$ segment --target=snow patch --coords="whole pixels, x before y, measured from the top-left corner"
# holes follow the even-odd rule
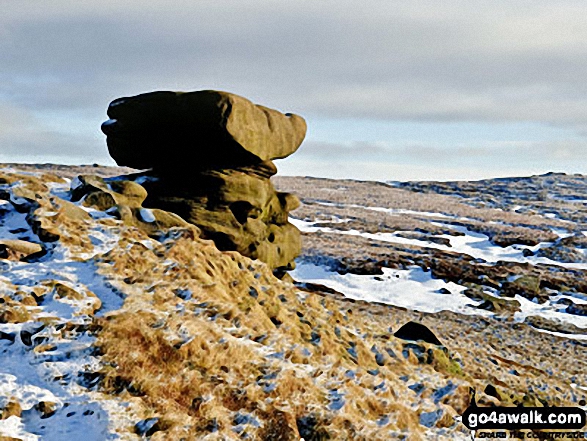
[[[156,217],[154,215],[152,210],[144,208],[141,208],[139,212],[140,216],[143,221],[148,223],[152,223],[156,221]]]
[[[530,316],[537,316],[554,321],[568,323],[580,328],[587,330],[587,316],[583,316],[561,312],[566,306],[549,301],[542,304],[533,302],[517,294],[515,298],[520,304],[520,311],[515,313],[514,318],[517,321],[521,322]]]
[[[159,180],[158,178],[153,176],[143,175],[134,180],[136,181],[135,182],[141,185],[145,183],[156,182]]]
[[[77,176],[71,181],[70,188],[72,191],[77,189],[78,188],[83,185],[82,181]]]
[[[101,126],[105,127],[110,126],[117,123],[117,119],[109,119],[101,124],[103,125]]]
[[[447,310],[464,314],[492,315],[487,311],[473,308],[480,303],[467,297],[462,293],[466,288],[454,283],[432,278],[431,273],[423,270],[419,267],[412,267],[406,270],[383,268],[383,275],[378,276],[347,274],[342,275],[315,264],[300,263],[292,273],[293,278],[301,282],[309,282],[324,285],[337,291],[352,299],[383,303],[430,313]],[[438,291],[442,289],[448,290],[451,294],[442,294]]]
[[[353,204],[332,203],[323,201],[311,201],[315,204],[326,206],[342,208],[356,208],[379,212],[396,215],[401,214],[415,215],[419,216],[439,218],[452,219],[456,219],[457,217],[453,215],[448,215],[443,213],[435,212],[428,212],[405,209],[395,209],[383,207],[368,206]]]
[[[536,264],[543,264],[552,265],[575,269],[587,269],[587,263],[572,263],[560,262],[544,257],[524,256],[524,250],[536,251],[541,248],[552,246],[551,242],[544,242],[534,246],[514,245],[503,248],[492,243],[487,235],[471,231],[464,227],[438,223],[433,224],[451,229],[464,234],[460,236],[446,235],[435,235],[434,237],[448,240],[451,246],[412,238],[401,237],[402,230],[391,233],[370,233],[352,229],[345,231],[327,227],[316,226],[317,222],[311,222],[290,218],[290,222],[303,232],[310,233],[321,232],[362,237],[373,240],[384,242],[435,249],[469,255],[474,258],[490,263],[495,263],[502,261]]]

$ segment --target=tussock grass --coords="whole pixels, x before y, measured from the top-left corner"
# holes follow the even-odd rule
[[[339,300],[315,293],[303,292],[274,278],[266,266],[233,253],[220,253],[210,242],[199,240],[192,230],[176,230],[168,240],[150,250],[138,245],[138,231],[128,230],[122,234],[120,246],[102,257],[100,266],[114,268],[108,275],[116,287],[129,293],[124,308],[100,321],[99,346],[109,366],[104,371],[104,391],[137,395],[151,412],[159,417],[167,439],[214,437],[232,440],[241,429],[256,439],[299,439],[301,430],[309,430],[321,439],[343,439],[353,433],[352,439],[385,439],[406,429],[416,437],[422,432],[417,415],[423,410],[411,408],[405,398],[412,393],[398,377],[412,370],[412,364],[421,362],[385,355],[383,363],[376,363],[375,352],[401,354],[403,342],[390,336],[386,320],[365,321],[364,311],[356,317],[352,306],[342,309]],[[437,363],[420,367],[433,383],[444,377],[464,385],[468,382],[462,373],[450,370],[439,355]],[[256,423],[238,425],[244,414],[250,416]],[[376,423],[386,416],[391,420],[383,431]],[[345,398],[343,407],[336,410],[336,393]],[[177,296],[178,291],[191,293],[189,300]],[[304,427],[304,421],[315,421],[311,428]],[[455,414],[454,408],[447,406],[447,414]],[[130,273],[136,274],[131,284],[128,278]]]

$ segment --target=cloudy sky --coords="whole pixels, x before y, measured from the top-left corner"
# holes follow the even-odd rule
[[[0,27],[0,162],[111,163],[100,128],[108,103],[118,97],[156,90],[216,89],[234,92],[264,105],[304,115],[309,127],[306,140],[296,155],[277,163],[282,174],[390,180],[429,179],[474,179],[558,171],[587,174],[587,4],[582,1],[502,0],[423,1],[329,0],[185,0],[157,1],[1,0]]]

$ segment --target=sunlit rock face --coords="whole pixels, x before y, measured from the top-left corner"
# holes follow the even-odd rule
[[[276,110],[255,104],[247,99],[232,93],[206,90],[193,92],[175,92],[159,91],[113,100],[108,109],[109,120],[102,125],[102,129],[108,137],[107,141],[110,154],[118,164],[140,169],[150,168],[174,172],[181,168],[185,170],[225,168],[229,166],[254,164],[264,161],[288,157],[298,149],[306,134],[306,123],[302,117],[292,114],[284,114]]]
[[[120,165],[149,170],[139,174],[114,178],[110,182],[134,181],[146,189],[145,206],[175,213],[201,229],[204,237],[213,240],[219,249],[226,251],[237,251],[245,256],[264,261],[280,277],[294,267],[294,259],[299,255],[301,247],[300,232],[288,222],[288,213],[299,206],[297,198],[290,194],[276,191],[269,178],[278,172],[272,160],[286,157],[297,151],[305,136],[307,123],[299,116],[281,112],[258,105],[233,93],[205,90],[193,92],[154,92],[113,100],[108,109],[109,120],[102,125],[111,156]]]

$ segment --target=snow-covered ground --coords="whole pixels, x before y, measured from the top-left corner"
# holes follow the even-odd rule
[[[378,241],[427,248],[431,248],[468,255],[476,259],[481,259],[488,263],[494,263],[501,261],[537,264],[544,264],[560,266],[568,268],[587,269],[587,263],[568,263],[552,260],[544,257],[524,256],[524,249],[534,252],[541,248],[552,246],[551,242],[546,242],[533,246],[517,245],[502,247],[492,244],[487,235],[471,231],[464,227],[449,224],[435,223],[433,224],[451,229],[463,235],[435,235],[436,238],[449,240],[451,246],[413,238],[404,237],[401,235],[410,232],[398,231],[391,233],[370,233],[353,229],[349,230],[341,230],[329,227],[321,227],[319,222],[310,222],[293,218],[290,218],[290,222],[303,232],[311,233],[322,232],[335,234],[357,236]],[[560,237],[566,237],[567,232],[561,232]]]
[[[402,270],[383,268],[384,274],[380,276],[347,274],[342,275],[315,264],[301,261],[292,275],[297,281],[317,283],[336,290],[350,298],[374,302],[379,302],[425,312],[434,312],[446,310],[464,314],[491,315],[491,313],[474,307],[480,303],[470,299],[463,294],[465,287],[433,278],[419,267]],[[587,269],[587,263],[566,263],[532,255],[524,256],[524,250],[536,251],[554,244],[549,242],[541,243],[535,246],[516,245],[503,247],[492,244],[487,235],[471,231],[464,227],[436,222],[433,224],[454,230],[462,235],[437,235],[433,237],[449,240],[450,246],[424,240],[402,237],[402,230],[391,233],[371,233],[355,230],[344,230],[321,226],[323,222],[340,223],[348,220],[333,217],[332,221],[324,220],[312,222],[290,218],[290,222],[303,232],[309,233],[324,232],[335,234],[357,236],[382,242],[436,249],[464,254],[491,264],[501,261],[553,265],[573,269]],[[521,321],[530,316],[539,316],[549,320],[572,324],[576,327],[586,329],[586,335],[572,335],[578,339],[587,339],[587,317],[563,312],[567,305],[556,302],[561,299],[569,296],[560,295],[550,298],[546,303],[540,304],[519,296],[514,297],[520,304],[520,311],[515,314],[514,319]],[[439,213],[422,213],[410,211],[411,214],[434,217],[446,216]],[[568,237],[569,233],[565,230],[552,230],[561,238]],[[572,297],[572,301],[577,304],[587,303],[580,298]],[[381,211],[393,213],[401,211],[381,208]],[[376,210],[376,207],[360,207]],[[568,334],[554,333],[558,335],[569,336]],[[444,295],[438,292],[443,288]]]
[[[59,243],[41,260],[27,263],[3,260],[0,266],[0,290],[9,297],[16,295],[16,291],[31,294],[40,284],[57,282],[81,294],[80,298],[61,296],[54,288],[42,298],[38,306],[27,307],[32,319],[24,323],[0,323],[0,406],[9,402],[17,402],[22,410],[21,416],[14,415],[0,421],[0,435],[18,439],[59,441],[67,439],[90,441],[117,439],[116,428],[129,425],[132,412],[127,403],[91,391],[93,375],[99,370],[100,364],[93,347],[95,339],[85,328],[91,321],[86,311],[100,306],[99,315],[120,308],[123,300],[112,286],[99,274],[93,257],[106,252],[117,244],[116,232],[98,225],[91,234],[94,250],[72,260],[69,250]],[[3,215],[0,222],[0,239],[23,239],[39,242],[38,237],[32,233],[24,215],[15,211],[11,204],[2,204]],[[55,186],[54,192],[66,193],[67,187]]]
[[[321,266],[308,263],[300,263],[291,275],[298,281],[317,283],[334,289],[350,298],[372,302],[378,302],[430,313],[446,310],[466,314],[480,314],[487,315],[491,313],[473,308],[481,302],[474,301],[462,294],[465,287],[454,283],[432,278],[430,273],[423,271],[420,267],[415,267],[404,270],[384,268],[383,274],[379,276],[347,274],[342,275],[328,270]]]
[[[313,204],[323,205],[328,207],[349,208],[356,208],[385,213],[394,215],[401,214],[415,215],[423,217],[439,218],[450,219],[456,219],[457,217],[443,213],[435,212],[428,212],[418,211],[406,209],[398,209],[382,207],[360,205],[356,204],[348,204],[334,203],[323,201],[313,201]]]

